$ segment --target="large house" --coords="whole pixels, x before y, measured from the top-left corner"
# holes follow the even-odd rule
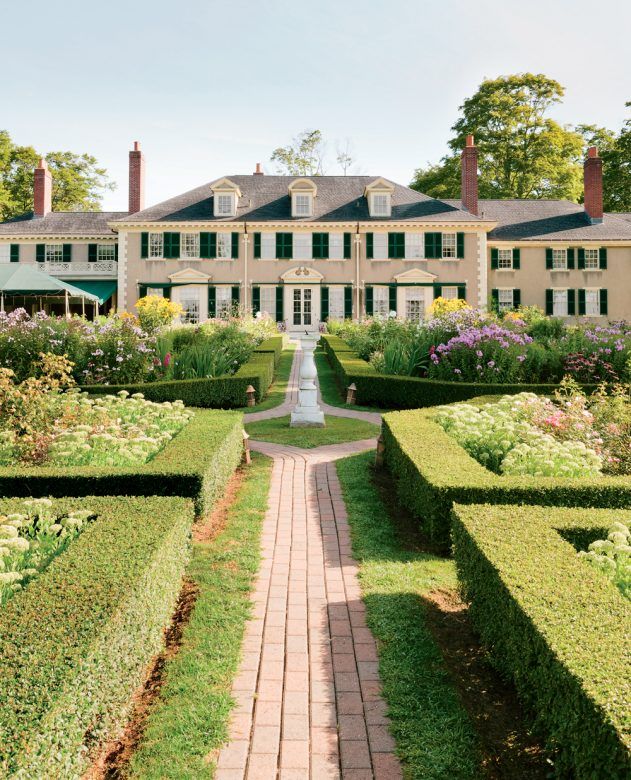
[[[227,175],[151,207],[144,209],[144,158],[137,142],[129,157],[129,212],[52,212],[51,207],[51,176],[43,160],[35,171],[34,213],[0,223],[0,262],[36,263],[45,272],[71,281],[73,285],[99,296],[104,308],[132,311],[138,298],[148,294],[167,296],[183,305],[185,320],[196,322],[229,312],[235,304],[255,312],[266,312],[291,330],[313,329],[328,318],[357,317],[395,312],[398,317],[421,320],[435,297],[460,298],[477,307],[496,306],[502,311],[521,305],[537,305],[553,316],[591,318],[598,322],[631,318],[631,214],[603,214],[602,161],[592,147],[585,162],[585,207],[563,200],[482,200],[478,198],[477,151],[471,135],[462,153],[462,200],[436,200],[379,176],[269,176],[258,169],[251,175]],[[34,295],[15,302],[38,310],[43,303]]]

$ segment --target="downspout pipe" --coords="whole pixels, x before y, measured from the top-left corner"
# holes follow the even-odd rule
[[[360,245],[359,221],[356,228],[355,243],[356,265],[356,271],[355,275],[356,281],[356,317],[358,321],[361,319],[360,306]]]

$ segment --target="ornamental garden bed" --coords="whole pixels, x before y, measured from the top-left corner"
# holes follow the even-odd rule
[[[576,553],[590,542],[607,534],[607,529],[615,523],[631,524],[631,511],[576,508],[549,508],[508,505],[455,505],[452,513],[454,553],[463,593],[470,603],[470,615],[500,672],[513,680],[519,694],[535,718],[535,726],[544,734],[555,757],[555,772],[558,776],[624,778],[631,774],[631,725],[628,706],[631,696],[631,677],[628,664],[631,632],[631,620],[628,601],[604,573]]]
[[[77,517],[77,510],[88,513],[87,523],[66,548],[0,607],[0,766],[3,776],[40,777],[80,777],[89,765],[91,749],[115,735],[125,723],[133,692],[142,682],[148,663],[159,650],[181,587],[181,578],[189,555],[190,531],[194,513],[192,502],[182,498],[89,496],[80,502],[75,498],[55,499],[45,510],[64,529],[68,517]],[[1,499],[0,516],[14,518],[25,511],[23,499]]]

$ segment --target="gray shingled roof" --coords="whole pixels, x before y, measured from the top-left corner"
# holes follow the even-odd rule
[[[14,236],[75,236],[79,237],[115,235],[114,231],[108,226],[108,222],[120,219],[128,212],[52,212],[43,217],[37,218],[30,214],[14,218],[0,224],[0,236],[7,235]]]
[[[214,217],[212,192],[208,183],[176,197],[124,218],[120,221],[135,223],[154,222],[209,221],[213,222],[256,221],[332,222],[343,221],[448,221],[465,222],[477,221],[476,217],[456,207],[432,198],[393,182],[392,215],[388,218],[370,218],[364,187],[380,177],[370,176],[322,176],[312,177],[317,186],[317,195],[314,206],[314,216],[307,218],[292,218],[288,186],[293,180],[303,177],[259,175],[233,175],[226,177],[240,188],[241,194],[236,217]]]
[[[628,214],[605,214],[602,223],[591,224],[582,206],[566,200],[509,199],[505,200],[481,200],[479,202],[480,218],[498,222],[497,226],[488,235],[489,240],[554,240],[563,241],[586,240],[631,240],[631,220],[627,220]],[[461,201],[447,200],[450,205],[462,208]]]

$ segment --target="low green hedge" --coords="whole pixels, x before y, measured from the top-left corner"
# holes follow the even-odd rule
[[[269,338],[260,343],[255,349],[255,353],[260,353],[273,352],[275,357],[275,364],[278,365],[283,349],[284,340],[282,335],[278,335]]]
[[[89,497],[79,503],[76,498],[56,501],[53,508],[61,513],[77,507],[93,509],[97,517],[43,573],[10,599],[0,612],[0,773],[3,777],[38,778],[66,778],[83,776],[98,745],[119,733],[129,713],[133,693],[143,681],[150,660],[162,647],[164,629],[169,623],[181,586],[181,579],[189,553],[193,505],[183,498],[153,498]],[[0,513],[20,511],[20,500],[0,500]]]
[[[453,504],[487,503],[616,508],[631,507],[631,476],[588,478],[590,479],[498,475],[486,469],[474,459],[432,419],[433,411],[421,409],[387,413],[383,417],[383,433],[385,445],[385,463],[395,479],[398,493],[404,505],[408,507],[420,521],[423,529],[435,544],[445,549],[450,546],[450,512]]]
[[[362,359],[355,353],[337,336],[323,335],[321,341],[341,387],[345,390],[352,382],[357,386],[356,403],[381,408],[407,409],[420,408],[463,401],[482,395],[494,395],[515,394],[521,392],[530,392],[542,395],[551,395],[559,386],[555,384],[490,384],[442,381],[422,378],[380,374],[375,371],[370,364]],[[596,385],[584,385],[585,392],[594,392]]]
[[[103,394],[115,394],[123,389],[131,393],[143,393],[148,400],[159,402],[182,400],[185,405],[203,408],[223,409],[244,407],[247,402],[247,389],[251,384],[254,388],[256,401],[260,401],[266,394],[273,380],[275,366],[278,361],[278,347],[276,343],[262,350],[263,343],[254,351],[249,361],[242,365],[234,375],[200,379],[159,381],[129,385],[83,385],[80,389],[92,395]]]
[[[220,494],[240,460],[243,448],[243,417],[241,412],[198,410],[188,424],[149,462],[133,467],[80,466],[76,467],[0,467],[0,496],[31,496],[136,495],[143,496],[154,495],[181,496],[193,499],[198,513],[206,511]]]
[[[631,648],[631,615],[628,602],[603,575],[577,556],[575,548],[562,537],[561,532],[601,534],[615,519],[631,523],[631,512],[623,511],[504,506],[455,506],[453,514],[454,554],[464,597],[471,602],[470,614],[498,669],[514,681],[517,691],[535,717],[536,728],[544,734],[553,753],[555,774],[561,777],[619,780],[631,777],[631,675],[628,661]]]

